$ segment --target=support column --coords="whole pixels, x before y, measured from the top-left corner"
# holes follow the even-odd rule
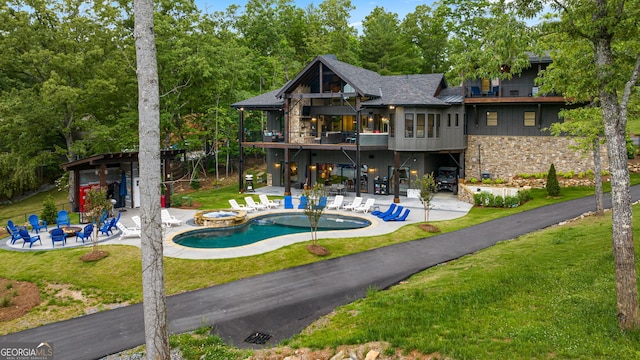
[[[360,142],[361,122],[360,115],[361,117],[360,100],[359,95],[356,99],[356,135],[355,133],[356,141],[356,196],[359,197],[361,196],[361,169],[360,148]]]
[[[394,151],[394,171],[393,175],[394,179],[394,190],[393,188],[394,194],[394,203],[400,203],[399,192],[399,178],[400,158],[400,154],[398,151]]]
[[[242,144],[244,137],[244,109],[239,107],[239,129],[238,133],[239,145],[239,165],[238,169],[239,183],[239,193],[244,193],[244,180],[243,176],[244,168],[243,164],[244,160],[243,155],[243,149]]]

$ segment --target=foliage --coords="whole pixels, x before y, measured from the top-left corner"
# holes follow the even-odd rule
[[[326,195],[325,186],[317,182],[312,188],[308,188],[303,191],[303,195],[307,198],[307,205],[304,209],[304,213],[307,217],[309,221],[313,245],[317,244],[317,233],[318,223],[326,207],[319,204],[323,197],[326,202]]]
[[[106,189],[102,188],[103,189],[92,189],[87,192],[85,196],[84,209],[84,213],[88,221],[94,224],[93,251],[97,251],[98,240],[99,221],[106,211],[107,213],[111,207],[110,199],[107,198]]]
[[[555,167],[553,163],[552,163],[548,172],[546,183],[545,187],[549,196],[555,197],[560,195],[560,187],[556,173]]]
[[[503,197],[499,195],[495,195],[487,191],[483,191],[478,193],[474,193],[473,197],[474,199],[474,205],[479,206],[488,207],[507,208],[511,208],[519,206],[531,200],[531,194],[530,190],[519,190],[516,196],[507,196]]]
[[[190,182],[190,186],[193,190],[197,190],[200,189],[201,186],[197,169],[195,169],[193,173],[193,176]]]
[[[58,210],[55,202],[53,196],[48,195],[43,202],[43,206],[42,211],[40,216],[42,220],[43,220],[50,224],[54,223],[57,217]]]
[[[186,359],[204,359],[217,360],[246,359],[250,354],[250,350],[242,350],[232,347],[227,346],[221,338],[215,335],[212,328],[203,327],[191,333],[187,333],[170,336],[170,342],[171,348],[179,348],[182,356]]]
[[[433,173],[426,173],[418,183],[418,188],[420,191],[420,200],[423,205],[425,213],[425,222],[428,222],[428,217],[431,206],[431,202],[434,196],[438,190],[436,181]]]

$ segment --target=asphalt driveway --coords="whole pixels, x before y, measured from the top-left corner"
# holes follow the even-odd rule
[[[511,239],[579,216],[595,209],[595,198],[589,197],[548,206],[488,222],[454,232],[289,269],[168,297],[168,314],[171,333],[180,333],[211,325],[228,344],[243,347],[271,346],[293,335],[318,318],[337,307],[365,296],[368,288],[373,286],[383,289],[395,284],[420,271],[491,246],[500,241]],[[84,316],[0,337],[0,343],[29,342],[48,342],[54,346],[56,359],[75,360],[96,359],[144,344],[142,305],[138,304]],[[272,336],[265,346],[244,341],[256,333]],[[640,185],[631,189],[634,202],[640,200]],[[611,206],[607,195],[606,206]]]

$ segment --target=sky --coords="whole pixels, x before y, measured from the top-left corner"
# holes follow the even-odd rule
[[[363,1],[353,0],[351,2],[356,9],[351,12],[351,25],[357,28],[360,28],[361,23],[368,14],[377,6],[382,7],[388,12],[395,12],[401,21],[407,13],[413,12],[418,5],[425,4],[431,6],[435,0],[383,0],[371,1],[367,0]],[[196,0],[196,4],[203,12],[210,13],[216,11],[222,11],[232,4],[236,4],[245,7],[247,0]],[[319,0],[294,0],[297,6],[304,9],[307,5],[312,4],[316,7],[323,1]]]

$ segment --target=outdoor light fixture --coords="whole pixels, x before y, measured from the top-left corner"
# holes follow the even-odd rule
[[[394,110],[395,108],[395,106],[394,105],[390,105],[389,108],[390,110]]]

